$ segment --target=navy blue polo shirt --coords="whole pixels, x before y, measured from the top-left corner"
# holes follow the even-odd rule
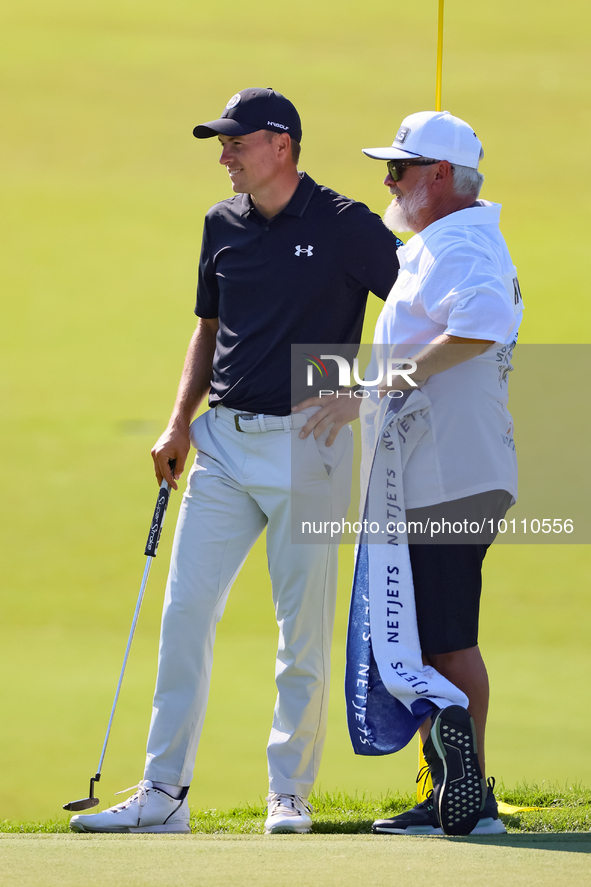
[[[368,291],[385,300],[396,278],[399,268],[396,251],[401,243],[366,206],[315,183],[306,173],[300,173],[301,181],[288,205],[269,221],[255,209],[248,194],[239,194],[212,206],[205,218],[195,313],[202,318],[220,318],[213,368],[209,401],[210,407],[222,403],[229,408],[273,415],[288,415],[291,410],[291,344],[305,343],[359,344]]]

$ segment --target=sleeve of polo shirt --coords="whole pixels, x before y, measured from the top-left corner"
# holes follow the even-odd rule
[[[217,318],[219,314],[219,289],[209,243],[208,222],[206,217],[204,226],[199,266],[196,305],[194,312],[197,316],[206,319]]]
[[[465,338],[488,339],[503,343],[511,341],[511,333],[515,323],[514,308],[497,266],[485,252],[467,243],[461,250],[451,249],[436,259],[421,283],[420,298],[425,311],[432,320],[444,326],[447,334]]]
[[[370,211],[366,205],[357,203],[352,205],[347,220],[347,231],[345,247],[350,275],[364,287],[385,301],[397,277],[399,268],[397,249],[404,244],[392,232],[387,229],[378,215]]]

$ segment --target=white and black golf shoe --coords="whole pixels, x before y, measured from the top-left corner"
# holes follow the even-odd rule
[[[138,785],[126,790],[138,789],[135,793],[125,801],[97,814],[80,814],[73,816],[70,822],[70,829],[77,832],[128,833],[190,833],[189,810],[187,799],[188,788],[183,790],[180,798],[176,799],[160,789],[155,788],[150,780],[142,780]]]
[[[296,833],[308,833],[312,830],[311,808],[306,800],[296,795],[271,792],[267,798],[268,806],[268,816],[265,822],[265,834]]]

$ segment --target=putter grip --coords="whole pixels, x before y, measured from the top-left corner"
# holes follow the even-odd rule
[[[147,556],[154,558],[156,555],[163,525],[169,500],[170,488],[166,480],[163,480],[160,487],[156,504],[144,553]],[[176,460],[172,460],[169,462],[172,472],[174,469]]]

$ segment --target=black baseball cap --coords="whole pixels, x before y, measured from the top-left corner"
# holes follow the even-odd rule
[[[268,130],[279,133],[286,132],[294,141],[301,142],[302,133],[300,117],[294,105],[282,95],[271,88],[249,88],[241,91],[230,98],[219,119],[196,126],[192,132],[195,137],[201,139],[210,138],[220,134],[231,136],[240,136],[260,130]]]

